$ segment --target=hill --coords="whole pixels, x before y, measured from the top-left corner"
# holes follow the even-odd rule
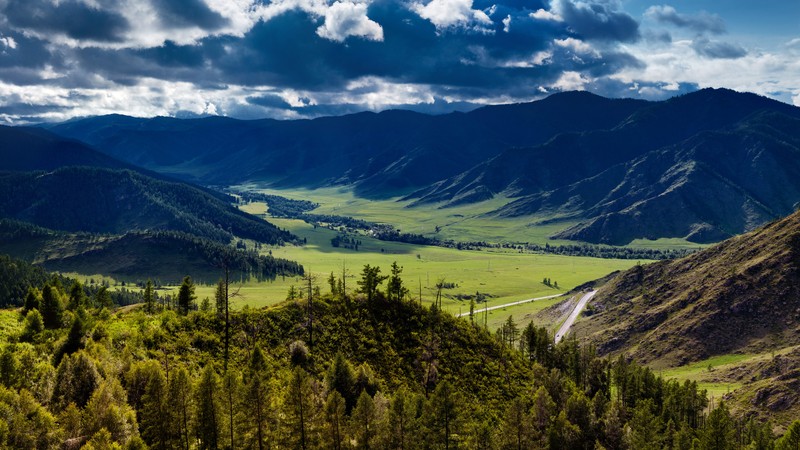
[[[614,278],[600,289],[594,300],[591,318],[578,322],[575,332],[596,343],[601,354],[625,354],[658,367],[673,367],[722,355],[742,355],[773,354],[752,367],[738,370],[736,377],[748,386],[757,382],[762,389],[750,388],[743,391],[752,405],[766,409],[771,404],[772,413],[798,411],[800,407],[800,353],[796,351],[800,342],[800,211],[786,218],[681,259],[635,267]],[[775,352],[784,355],[775,360]]]
[[[217,117],[204,119],[182,120],[165,118],[137,119],[121,116],[108,116],[85,119],[49,126],[53,132],[86,142],[109,155],[149,169],[181,176],[208,184],[229,184],[252,180],[271,181],[277,186],[322,186],[334,184],[350,184],[363,196],[394,196],[459,173],[499,153],[510,146],[534,145],[545,142],[560,133],[610,128],[649,103],[640,101],[607,99],[587,93],[573,92],[555,95],[534,103],[484,107],[471,112],[433,116],[405,111],[390,111],[321,118],[312,120],[279,121],[271,120],[242,121]]]
[[[156,179],[134,171],[84,167],[66,167],[47,172],[0,172],[0,217],[21,220],[40,226],[64,231],[120,234],[135,230],[167,230],[183,232],[225,243],[230,243],[234,236],[274,244],[293,240],[292,235],[264,221],[242,212],[231,205],[232,199],[226,195],[215,193],[181,182]]]
[[[0,253],[9,254],[49,270],[67,273],[102,274],[111,276],[118,280],[134,283],[143,282],[149,278],[156,279],[165,284],[179,284],[184,275],[191,274],[198,283],[214,284],[220,277],[225,263],[228,267],[232,277],[246,279],[273,280],[278,276],[303,275],[303,267],[295,262],[259,255],[255,252],[243,250],[185,233],[170,231],[136,231],[118,235],[105,235],[59,232],[16,221],[0,220]]]
[[[771,445],[775,440],[769,425],[750,420],[735,420],[723,404],[706,413],[707,399],[695,384],[667,381],[635,363],[598,359],[593,350],[570,339],[555,346],[545,330],[528,327],[521,333],[510,325],[495,336],[473,323],[382,292],[351,296],[341,291],[317,295],[312,302],[289,301],[277,307],[221,314],[208,310],[174,309],[170,302],[146,302],[144,307],[112,309],[78,282],[32,285],[22,325],[0,329],[0,402],[1,445],[13,448],[113,447],[203,448],[209,443],[230,448],[405,448],[409,449],[494,448],[661,448],[677,441],[680,447],[703,441],[706,448],[734,448],[735,443]],[[777,448],[800,436],[799,421]],[[0,311],[2,320],[19,318],[19,311]]]

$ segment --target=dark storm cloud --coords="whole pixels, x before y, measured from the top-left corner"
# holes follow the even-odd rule
[[[36,0],[6,0],[1,12],[10,26],[17,29],[31,31],[38,34],[60,34],[76,40],[87,40],[101,42],[122,42],[124,33],[129,29],[129,22],[117,12],[94,8],[76,0],[64,0],[55,4],[51,2]]]
[[[217,30],[229,24],[229,20],[212,10],[201,0],[151,0],[152,5],[158,9],[160,21],[168,28],[184,28],[196,26],[206,30]]]
[[[704,12],[693,15],[678,13],[676,9],[666,4],[661,6],[652,6],[645,12],[645,16],[653,19],[661,23],[673,25],[677,27],[686,28],[699,33],[723,34],[726,30],[725,24],[721,17]]]
[[[574,29],[577,34],[586,39],[622,42],[634,42],[640,39],[639,24],[633,17],[618,9],[618,3],[612,0],[604,1],[600,0],[590,1],[557,0],[555,8],[570,28]]]
[[[700,36],[694,39],[691,45],[695,52],[704,57],[715,59],[735,59],[743,57],[747,55],[747,51],[742,47],[736,44],[718,41],[712,41],[705,37]]]
[[[0,80],[18,85],[38,83],[70,89],[157,85],[157,80],[186,82],[203,91],[242,87],[241,99],[227,112],[250,117],[282,110],[287,114],[316,115],[364,110],[358,99],[380,91],[390,84],[405,83],[417,89],[416,101],[434,102],[417,107],[439,112],[452,108],[467,110],[491,98],[533,98],[544,87],[550,89],[567,72],[576,72],[586,78],[603,78],[628,68],[643,68],[643,63],[620,49],[619,44],[640,40],[639,24],[613,0],[501,0],[474,0],[472,8],[483,12],[492,23],[481,22],[482,32],[464,28],[440,29],[410,6],[411,2],[399,0],[374,0],[365,11],[368,18],[381,26],[382,40],[365,39],[338,29],[343,41],[329,39],[319,30],[329,19],[322,10],[306,10],[306,3],[284,0],[292,5],[235,33],[215,31],[235,25],[208,7],[204,0],[149,0],[159,13],[152,20],[170,40],[152,43],[136,33],[137,20],[130,23],[118,13],[121,3],[99,0],[104,9],[95,9],[77,0],[63,0],[56,6],[49,0],[0,0],[6,20],[0,19],[0,35],[13,37],[18,47],[0,52]],[[248,87],[266,87],[279,92],[291,88],[315,99],[306,106],[292,107],[280,95],[252,94]],[[47,42],[46,35],[68,35],[83,44],[72,47],[59,44],[57,38]],[[530,14],[541,9],[552,11],[554,20],[535,19]],[[195,27],[208,31],[203,37],[186,38],[196,32]],[[100,45],[96,42],[114,42],[122,45]],[[50,78],[41,78],[44,67]],[[130,42],[121,41],[126,34]]]

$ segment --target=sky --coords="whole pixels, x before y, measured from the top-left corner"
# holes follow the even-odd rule
[[[189,117],[221,115],[245,119],[269,118],[288,119],[400,108],[432,113],[469,110],[482,105],[536,100],[559,91],[584,90],[608,97],[626,97],[659,100],[710,86],[758,93],[800,107],[800,0],[669,0],[665,3],[639,0],[9,0],[0,0],[0,123],[25,124],[116,113],[142,117],[160,116]]]

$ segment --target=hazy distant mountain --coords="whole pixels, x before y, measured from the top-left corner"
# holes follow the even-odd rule
[[[572,92],[552,96],[542,101],[524,104],[485,107],[471,112],[433,116],[405,111],[390,111],[306,120],[286,121],[266,120],[244,121],[222,118],[183,120],[165,118],[137,119],[121,116],[103,116],[64,123],[50,127],[54,132],[86,142],[114,157],[157,171],[175,174],[206,183],[234,183],[256,179],[271,181],[282,186],[319,186],[333,184],[354,184],[359,194],[373,196],[398,195],[459,173],[513,146],[526,146],[540,144],[561,133],[610,128],[647,105],[644,101],[607,99],[588,93]]]

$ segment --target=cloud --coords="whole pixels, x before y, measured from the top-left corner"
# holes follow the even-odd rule
[[[158,18],[168,28],[180,28],[197,27],[208,30],[217,30],[230,24],[229,20],[210,8],[203,0],[150,0],[153,6],[158,12]]]
[[[553,6],[553,14],[563,19],[577,34],[585,39],[606,41],[629,42],[636,42],[640,39],[639,24],[635,19],[620,9],[619,2],[611,0],[597,0],[593,1],[575,0],[555,0]]]
[[[746,62],[764,74],[777,69],[768,86],[754,86],[762,92],[781,92],[786,100],[800,93],[782,86],[800,86],[798,59],[750,53],[737,45],[708,39],[702,33],[691,39],[673,38],[669,31],[644,28],[622,8],[622,0],[241,0],[0,0],[0,120],[62,120],[77,116],[117,112],[141,116],[156,115],[188,116],[215,113],[245,118],[269,117],[293,118],[400,107],[435,112],[466,110],[482,104],[527,101],[542,97],[542,91],[585,89],[602,95],[659,98],[703,84],[700,74],[710,80],[725,80],[731,88],[754,87]],[[54,15],[75,12],[73,24]],[[675,24],[648,17],[673,32]],[[790,44],[780,49],[790,55]]]
[[[324,38],[339,42],[345,41],[348,37],[352,36],[361,37],[369,40],[378,41],[383,41],[383,30],[381,26],[367,17],[367,5],[363,3],[354,3],[337,1],[326,10],[325,15],[324,24],[317,28],[317,34]]]
[[[11,27],[42,37],[54,36],[61,36],[73,41],[118,42],[124,40],[124,33],[130,28],[127,19],[114,10],[104,9],[90,5],[78,0],[64,0],[55,2],[30,0],[7,0],[0,4],[0,11]]]
[[[698,54],[707,58],[720,59],[734,59],[741,58],[747,55],[747,51],[742,47],[736,44],[718,41],[712,41],[705,37],[696,37],[692,42],[691,46]]]
[[[484,11],[473,9],[473,0],[431,0],[427,4],[419,3],[413,3],[411,6],[412,10],[416,12],[423,18],[428,20],[441,30],[459,28],[488,33],[492,32],[491,25],[494,23]]]
[[[686,28],[698,33],[722,34],[726,32],[726,27],[724,22],[720,16],[703,12],[694,15],[678,13],[674,7],[667,5],[661,5],[659,6],[651,6],[645,11],[644,16],[658,22],[671,25],[682,28]]]

